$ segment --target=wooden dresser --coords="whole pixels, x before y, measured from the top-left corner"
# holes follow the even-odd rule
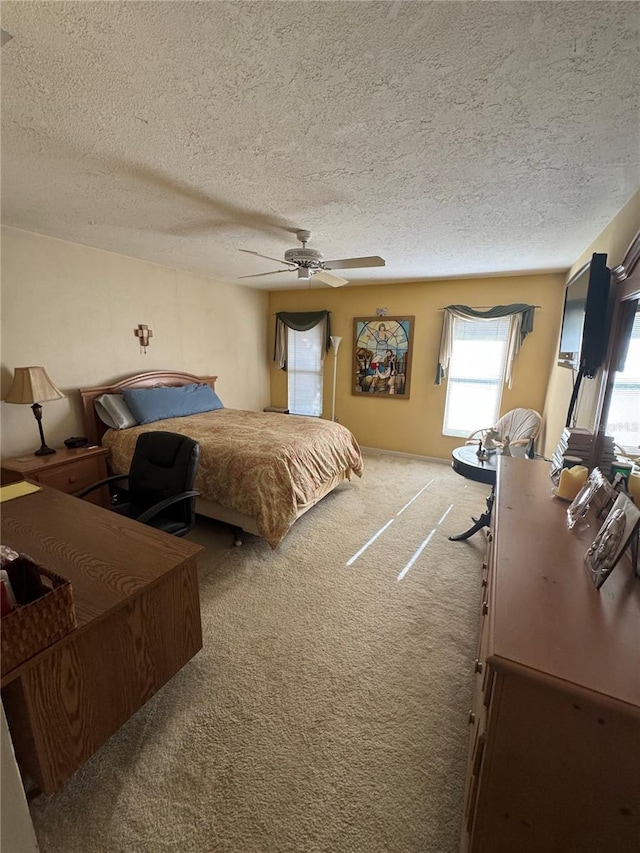
[[[2,483],[24,478],[46,485],[69,494],[73,494],[88,486],[101,480],[108,476],[106,460],[109,450],[103,447],[93,446],[74,449],[60,448],[54,454],[43,456],[28,454],[2,461]],[[86,500],[104,507],[109,507],[109,488],[104,487],[88,495]]]
[[[598,592],[583,566],[583,556],[601,524],[597,519],[575,531],[566,529],[566,504],[552,497],[548,463],[501,458],[487,559],[483,569],[482,624],[476,671],[466,799],[461,840],[462,853],[635,853],[640,849],[640,579],[633,577],[629,561],[620,562]]]

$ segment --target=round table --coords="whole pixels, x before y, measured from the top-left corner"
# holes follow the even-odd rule
[[[452,450],[452,469],[468,479],[494,486],[496,482],[498,454],[494,451],[486,455],[484,460],[479,459],[477,455],[478,445],[466,445]]]
[[[480,459],[477,454],[478,445],[466,445],[452,450],[452,469],[465,478],[492,486],[491,494],[487,498],[487,509],[477,518],[472,518],[474,524],[467,530],[459,534],[447,537],[452,541],[466,540],[484,527],[489,527],[494,498],[493,489],[496,483],[498,454],[494,452],[487,454],[484,460]]]

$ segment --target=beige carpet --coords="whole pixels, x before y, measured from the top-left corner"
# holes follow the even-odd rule
[[[231,548],[228,530],[204,520],[191,537],[208,547],[200,565],[204,649],[83,767],[57,796],[33,800],[32,813],[42,853],[155,853],[159,851],[254,853],[323,851],[339,853],[456,853],[458,844],[468,740],[468,719],[477,636],[483,535],[463,543],[449,542],[446,535],[468,527],[469,515],[482,510],[487,488],[458,477],[448,466],[388,455],[366,454],[364,478],[341,486],[298,522],[276,551],[248,535],[242,548]],[[347,562],[389,521],[389,525],[350,566]]]

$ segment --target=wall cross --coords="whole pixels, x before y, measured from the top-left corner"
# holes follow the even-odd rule
[[[149,344],[149,340],[153,335],[153,331],[146,325],[138,324],[138,328],[134,329],[134,333],[139,340],[140,350],[142,353],[146,354],[147,348]]]

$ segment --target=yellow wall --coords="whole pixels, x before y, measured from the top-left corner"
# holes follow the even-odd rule
[[[447,459],[452,449],[460,444],[460,439],[442,436],[446,383],[435,387],[434,380],[442,323],[441,307],[454,303],[482,306],[526,301],[543,307],[536,311],[534,332],[528,336],[518,357],[512,388],[503,390],[501,413],[522,405],[542,411],[550,371],[555,355],[564,294],[564,273],[478,279],[447,280],[290,291],[270,292],[270,314],[280,311],[307,311],[327,309],[331,312],[332,333],[344,337],[338,357],[336,412],[339,421],[349,428],[363,446]],[[415,315],[410,400],[351,395],[353,317],[375,316],[377,307],[387,307],[388,316]],[[287,406],[287,375],[272,365],[271,376],[271,403],[275,406]],[[324,416],[330,417],[333,374],[333,354],[330,350],[325,363]],[[270,341],[272,347],[275,319],[271,316]]]
[[[59,448],[66,437],[84,434],[78,388],[108,384],[127,375],[159,369],[172,369],[220,376],[216,387],[226,406],[258,410],[268,403],[267,321],[269,300],[265,292],[233,285],[92,248],[15,229],[2,228],[2,392],[6,395],[16,366],[43,365],[67,398],[43,404],[43,424],[48,445]],[[6,457],[33,451],[39,447],[37,426],[29,406],[2,403],[2,455]],[[148,324],[154,334],[146,355],[141,354],[133,331],[139,323]]]
[[[607,263],[609,267],[616,267],[622,260],[635,235],[640,228],[640,192],[637,192],[592,243],[583,252],[569,271],[567,281],[589,260],[594,252],[607,254]],[[545,420],[545,428],[543,446],[545,455],[551,456],[558,442],[565,424],[575,376],[571,370],[554,365],[550,377],[544,410]],[[583,380],[576,416],[576,425],[590,429],[594,429],[594,417],[601,377],[597,377]]]

